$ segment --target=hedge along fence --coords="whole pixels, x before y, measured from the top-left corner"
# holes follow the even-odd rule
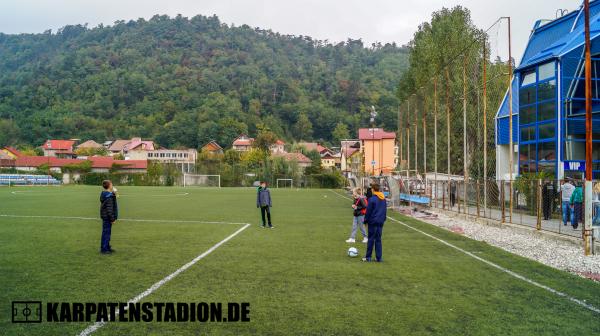
[[[148,164],[147,173],[126,173],[118,171],[119,167],[118,165],[114,165],[108,173],[83,172],[79,170],[80,176],[79,183],[89,185],[101,185],[103,180],[110,180],[117,185],[140,186],[173,186],[180,181],[181,175],[176,166],[171,164],[151,163]]]

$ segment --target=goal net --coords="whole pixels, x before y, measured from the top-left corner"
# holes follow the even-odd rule
[[[276,182],[276,187],[279,188],[292,188],[293,186],[293,179],[277,179]]]
[[[183,174],[183,181],[182,185],[185,187],[195,186],[204,187],[221,187],[221,175],[212,175],[190,174]]]

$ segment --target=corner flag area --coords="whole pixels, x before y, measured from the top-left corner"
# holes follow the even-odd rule
[[[345,254],[350,246],[358,247],[359,257],[364,255],[366,245],[345,243],[352,226],[351,202],[342,190],[324,190],[272,189],[274,229],[261,229],[255,188],[189,188],[119,187],[119,219],[113,226],[111,243],[117,253],[106,255],[99,254],[101,226],[98,211],[98,187],[5,188],[0,191],[0,334],[5,335],[421,335],[551,335],[600,334],[600,283],[557,270],[491,246],[390,211],[383,232],[383,263],[364,263]],[[222,303],[225,308],[228,303],[247,303],[249,321],[169,321],[133,322],[118,321],[97,322],[94,314],[90,321],[47,322],[48,302],[61,304],[117,302],[146,303]],[[42,301],[41,323],[11,323],[11,303],[18,301]],[[129,310],[119,310],[118,315],[130,317]],[[60,319],[63,313],[59,307],[55,314]],[[76,317],[72,310],[64,315]]]

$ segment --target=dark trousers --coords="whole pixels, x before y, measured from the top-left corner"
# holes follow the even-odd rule
[[[110,250],[111,249],[110,244],[111,232],[112,224],[110,220],[104,219],[102,221],[102,228],[101,243],[100,248],[101,252],[105,252]]]
[[[373,224],[369,223],[368,228],[368,238],[367,249],[365,257],[366,259],[370,260],[372,255],[373,247],[375,248],[376,260],[381,262],[382,256],[382,244],[381,240],[383,227],[383,224]]]
[[[456,203],[456,197],[454,193],[450,193],[450,203],[451,207],[455,207],[454,206]]]
[[[271,220],[270,207],[268,206],[261,206],[261,208],[262,226],[265,226],[266,224],[265,219],[265,215],[266,215],[268,222],[268,226],[271,227],[272,225]]]
[[[552,211],[553,207],[552,200],[548,199],[543,199],[543,215],[545,220],[547,220],[550,218]]]
[[[583,220],[583,216],[582,212],[583,206],[582,208],[582,203],[576,202],[575,202],[573,206],[572,225],[575,229],[576,228],[578,227],[578,223]]]

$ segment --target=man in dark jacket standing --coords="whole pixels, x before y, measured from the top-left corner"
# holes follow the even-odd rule
[[[382,261],[382,244],[381,239],[383,226],[387,217],[387,205],[384,194],[380,191],[380,187],[377,183],[372,185],[373,196],[369,199],[364,222],[368,227],[368,236],[367,251],[365,256],[362,260],[370,263],[373,247],[375,247],[376,259],[377,263]]]
[[[102,231],[100,251],[103,254],[110,254],[115,252],[110,245],[111,231],[112,226],[118,217],[118,209],[116,193],[116,189],[114,189],[111,180],[105,180],[102,184],[104,189],[101,193],[100,198],[100,216],[102,220]]]
[[[257,196],[257,208],[260,208],[261,212],[262,222],[261,228],[265,228],[266,223],[265,219],[265,215],[266,215],[268,223],[269,228],[273,229],[271,219],[270,208],[272,207],[272,203],[271,199],[270,192],[265,181],[262,181],[258,189]]]

